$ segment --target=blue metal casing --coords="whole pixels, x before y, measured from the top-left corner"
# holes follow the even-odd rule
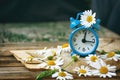
[[[73,52],[72,51],[71,55],[76,54],[81,55],[79,56],[84,57],[90,54],[94,54],[98,46],[99,42],[98,36],[96,32],[91,28],[85,28],[85,26],[81,26],[71,32],[69,38],[69,43],[71,48]],[[95,47],[91,50],[89,52],[85,53],[78,52],[78,51],[74,49],[74,47],[72,43],[72,39],[75,33],[81,30],[82,30],[85,29],[91,31],[94,35],[96,39]],[[82,45],[81,44],[81,46],[82,46]]]

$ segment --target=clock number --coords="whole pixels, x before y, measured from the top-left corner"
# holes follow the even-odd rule
[[[90,45],[93,46],[93,44]]]
[[[80,50],[80,47],[77,49]]]
[[[82,48],[82,51],[85,52],[85,48]]]
[[[93,35],[90,37],[95,37]]]
[[[93,43],[95,43],[95,39],[92,39]]]
[[[73,38],[73,41],[76,42],[76,38]]]
[[[73,46],[77,46],[78,44],[77,43]]]
[[[89,50],[89,47],[86,48]]]
[[[77,33],[75,36],[78,37]]]

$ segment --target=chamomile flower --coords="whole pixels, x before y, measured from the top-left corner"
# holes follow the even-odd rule
[[[56,80],[66,80],[69,79],[70,80],[70,79],[73,79],[73,76],[67,72],[59,70],[59,72],[57,72],[52,75],[52,78],[56,78]],[[56,78],[57,77],[57,78]]]
[[[100,55],[102,56],[100,57],[106,60],[112,60],[116,61],[120,60],[120,55],[115,53],[116,52],[109,52],[104,55]]]
[[[25,59],[23,60],[27,63],[42,63],[42,60],[39,58],[35,58],[31,56],[29,56]]]
[[[46,50],[46,53],[44,54],[45,58],[46,59],[51,56],[55,58],[56,58],[60,57],[61,49],[50,49]]]
[[[105,78],[108,76],[110,79],[112,76],[116,76],[115,70],[116,72],[116,66],[111,66],[104,63],[106,62],[100,61],[101,62],[97,65],[93,67],[97,69],[92,71],[92,72],[94,76],[99,76]]]
[[[86,61],[86,63],[90,65],[90,66],[94,66],[99,63],[100,58],[99,57],[99,56],[91,54],[89,56],[85,57]]]
[[[39,66],[41,67],[45,67],[47,69],[52,69],[52,70],[56,69],[60,69],[61,67],[59,66],[63,65],[64,61],[63,63],[63,58],[62,60],[60,56],[58,59],[54,60],[47,60],[47,61],[40,64]]]
[[[66,43],[61,46],[57,46],[57,48],[62,50],[62,52],[71,52],[71,49],[68,43]]]
[[[86,77],[87,76],[91,76],[91,70],[89,68],[82,65],[81,67],[77,67],[74,69],[75,73],[76,71],[78,75],[81,76],[82,76],[82,75]]]
[[[91,25],[96,23],[95,19],[96,20],[95,18],[96,14],[97,13],[93,13],[92,15],[92,10],[88,10],[82,13],[84,14],[81,15],[81,19],[80,22],[81,20],[81,25],[83,25],[87,27],[91,27]]]
[[[45,49],[40,50],[36,50],[33,52],[25,52],[35,58],[40,58],[38,59],[44,60],[44,56],[45,58],[44,54],[46,51],[47,47],[43,48]]]

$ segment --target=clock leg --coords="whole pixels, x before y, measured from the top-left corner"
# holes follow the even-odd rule
[[[72,52],[70,54],[71,56],[76,53]]]
[[[96,52],[95,50],[92,54],[94,54],[92,55],[96,54]]]

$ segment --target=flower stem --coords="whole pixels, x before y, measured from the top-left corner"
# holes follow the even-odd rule
[[[66,68],[71,65],[74,61],[73,59],[72,61],[65,66],[64,65],[63,69]]]

